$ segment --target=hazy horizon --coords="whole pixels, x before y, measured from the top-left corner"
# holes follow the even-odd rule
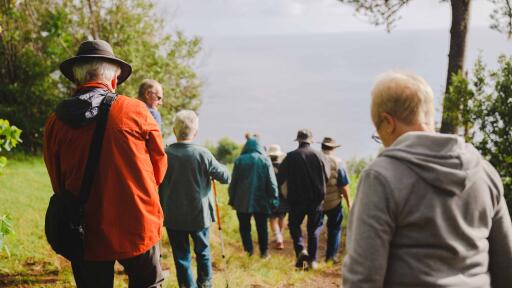
[[[298,128],[311,128],[317,142],[325,136],[332,136],[345,146],[337,152],[344,158],[374,155],[380,147],[369,138],[373,131],[369,115],[369,92],[376,76],[387,70],[394,69],[414,71],[423,76],[431,85],[436,96],[437,119],[439,116],[440,102],[446,78],[449,31],[443,30],[396,31],[390,34],[382,32],[351,32],[304,35],[238,36],[204,37],[203,42],[203,52],[199,59],[198,74],[203,81],[202,96],[203,103],[200,109],[200,129],[197,140],[201,145],[206,141],[215,141],[226,136],[242,144],[244,132],[251,131],[261,134],[263,144],[280,144],[286,152],[295,148],[294,137]],[[469,35],[466,68],[471,68],[480,50],[485,51],[482,55],[485,62],[491,66],[495,65],[498,55],[511,50],[512,46],[505,36],[487,29],[473,29]]]

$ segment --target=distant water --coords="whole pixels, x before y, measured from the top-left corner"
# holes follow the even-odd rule
[[[334,136],[344,147],[337,152],[345,159],[376,154],[380,147],[370,139],[373,129],[369,116],[370,92],[375,76],[389,69],[416,71],[430,83],[436,95],[436,107],[441,108],[440,96],[444,90],[449,42],[449,30],[438,31],[376,32],[289,36],[227,37],[204,39],[205,57],[199,68],[200,77],[205,83],[203,89],[203,104],[200,110],[200,129],[197,142],[216,141],[224,135],[242,143],[245,131],[259,132],[264,144],[278,143],[286,152],[296,147],[294,140],[297,129],[310,128],[316,140],[320,142],[323,136]],[[484,28],[472,30],[469,36],[466,66],[471,68],[480,50],[487,64],[494,66],[498,55],[504,53],[511,54],[512,43],[503,35]]]

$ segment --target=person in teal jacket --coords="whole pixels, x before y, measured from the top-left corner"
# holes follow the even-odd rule
[[[212,287],[212,268],[209,244],[209,228],[212,222],[215,221],[214,202],[211,191],[211,178],[225,184],[229,183],[230,179],[229,171],[215,159],[213,155],[205,148],[192,143],[196,135],[198,127],[198,119],[196,114],[189,110],[183,110],[176,114],[174,129],[178,142],[167,147],[166,152],[169,165],[163,181],[159,188],[160,199],[164,214],[164,226],[166,227],[173,253],[179,287]],[[197,280],[194,281],[191,266],[191,256],[189,238],[193,240],[197,263]]]
[[[258,241],[261,258],[268,258],[268,230],[267,223],[269,215],[274,207],[278,205],[278,187],[272,164],[257,139],[253,137],[248,139],[243,149],[241,154],[235,161],[232,176],[232,180],[229,187],[229,204],[236,210],[239,223],[240,233],[244,249],[249,255],[253,255],[253,249],[251,233],[251,225],[250,220],[254,215],[258,236]]]

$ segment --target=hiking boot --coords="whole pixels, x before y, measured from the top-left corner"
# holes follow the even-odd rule
[[[260,258],[266,260],[264,259],[269,259],[270,257],[270,253],[269,255],[268,251],[263,252],[260,256]]]
[[[276,242],[275,249],[279,250],[283,250],[284,248],[284,243],[282,242]]]
[[[308,261],[308,265],[307,270],[317,270],[318,268],[318,262],[316,261]]]
[[[295,267],[299,269],[304,269],[304,265],[306,261],[307,261],[309,257],[307,252],[306,251],[302,251],[298,256],[296,262]]]
[[[197,286],[199,288],[212,288],[213,286],[211,282],[212,281],[205,281],[207,282],[199,283],[198,281]]]

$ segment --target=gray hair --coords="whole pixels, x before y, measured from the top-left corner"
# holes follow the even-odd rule
[[[416,74],[404,72],[390,71],[378,76],[377,81],[372,90],[372,96],[371,113],[372,119],[377,129],[379,128],[383,120],[382,113],[386,113],[394,117],[399,121],[408,125],[419,124],[426,124],[434,131],[434,98],[432,89],[424,79]]]
[[[174,126],[176,137],[179,141],[182,140],[188,140],[192,139],[195,133],[197,132],[199,124],[199,120],[195,112],[190,110],[181,110],[176,114],[174,122],[175,122]]]
[[[161,85],[158,81],[151,79],[144,79],[139,86],[138,93],[138,97],[139,99],[143,99],[145,98],[145,94],[147,90],[152,89],[157,87],[161,87]]]
[[[76,81],[80,84],[92,81],[110,81],[120,73],[120,67],[115,64],[101,60],[97,59],[84,62],[79,62],[73,66],[73,73]]]

